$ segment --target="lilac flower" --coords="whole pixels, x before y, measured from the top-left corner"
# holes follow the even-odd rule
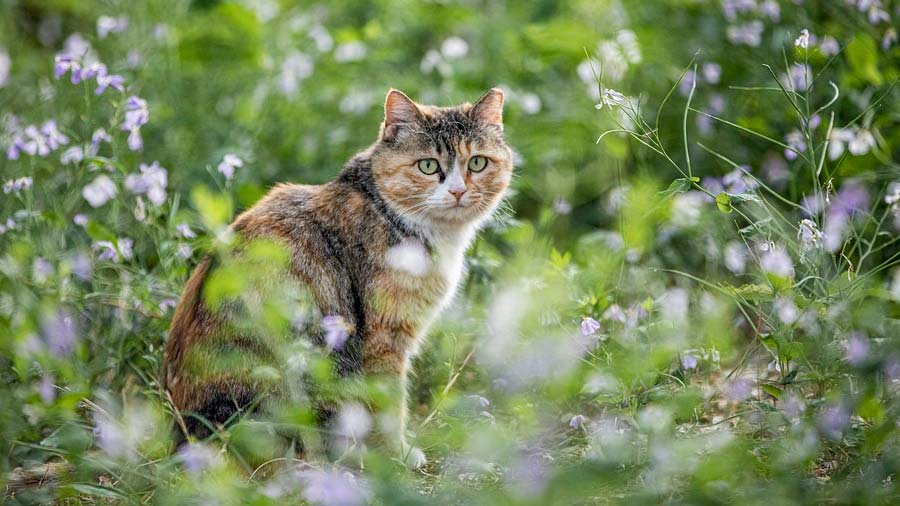
[[[92,271],[91,261],[88,255],[79,252],[71,261],[71,270],[74,275],[80,279],[85,281],[90,280]]]
[[[823,234],[817,227],[816,223],[810,219],[807,218],[800,221],[798,232],[798,238],[800,241],[803,248],[807,250],[817,248],[823,246]]]
[[[87,225],[88,221],[88,216],[84,214],[77,214],[73,217],[73,221],[75,224],[83,227]]]
[[[24,130],[24,134],[27,140],[25,141],[24,150],[26,152],[30,155],[46,156],[51,150],[46,138],[36,126],[30,125]]]
[[[133,240],[129,238],[118,238],[114,244],[109,241],[97,241],[92,246],[93,249],[100,252],[97,260],[106,261],[111,261],[118,263],[123,260],[130,260],[133,256]]]
[[[322,506],[361,506],[368,503],[371,494],[365,482],[348,472],[314,470],[299,472],[298,476],[304,484],[303,496],[308,502]]]
[[[780,6],[776,0],[764,0],[759,6],[759,10],[760,14],[768,17],[772,21],[777,23],[780,19]]]
[[[193,231],[187,223],[179,223],[176,227],[176,233],[181,237],[187,239],[192,239],[197,237],[196,233]]]
[[[143,142],[140,133],[140,128],[149,121],[149,112],[146,101],[136,96],[132,96],[127,99],[125,118],[121,127],[122,130],[129,132],[128,141],[129,148],[133,151],[141,150],[143,146]]]
[[[92,207],[97,208],[102,206],[117,195],[117,187],[110,178],[105,175],[100,175],[82,189],[82,195]]]
[[[609,321],[613,321],[621,323],[626,323],[627,318],[626,314],[618,304],[612,304],[603,312],[602,318]]]
[[[177,299],[171,298],[166,298],[159,302],[158,307],[161,312],[165,313],[177,306]]]
[[[50,404],[56,399],[56,392],[53,383],[53,377],[49,375],[45,374],[40,383],[38,388],[39,396],[44,404]]]
[[[794,267],[792,259],[784,249],[780,247],[773,247],[763,252],[760,258],[760,264],[763,271],[784,278],[791,278],[794,274]]]
[[[45,283],[54,273],[54,269],[53,264],[44,258],[38,257],[33,262],[32,268],[35,281],[39,283]]]
[[[809,45],[810,34],[807,29],[802,29],[799,37],[795,40],[794,45],[803,49],[808,49]]]
[[[699,361],[697,357],[691,354],[686,354],[682,356],[681,362],[683,370],[692,370],[697,368],[699,364]]]
[[[159,165],[159,161],[154,161],[150,166],[140,163],[140,173],[133,173],[127,176],[124,183],[125,188],[136,195],[146,194],[147,198],[157,207],[166,201],[167,170]]]
[[[231,153],[224,155],[222,162],[220,162],[217,168],[218,171],[225,176],[226,180],[231,180],[234,176],[235,169],[243,166],[244,162],[237,156]]]
[[[751,396],[753,384],[748,378],[738,378],[729,382],[724,389],[725,396],[731,401],[738,402],[745,400]]]
[[[65,310],[59,310],[50,317],[43,320],[41,327],[41,333],[51,355],[57,358],[62,358],[68,356],[73,351],[78,338],[77,330],[75,320],[73,316]]]
[[[864,363],[868,356],[870,347],[869,342],[865,335],[859,332],[854,332],[850,337],[846,344],[844,357],[847,362],[854,366],[858,366]]]
[[[720,80],[721,76],[721,66],[716,63],[705,63],[702,67],[702,73],[704,80],[710,84],[718,84]]]
[[[7,194],[11,193],[18,194],[29,189],[33,186],[33,180],[31,176],[26,176],[15,179],[6,181],[3,186],[3,193]]]
[[[178,457],[187,472],[191,474],[197,475],[201,474],[205,471],[214,467],[222,462],[217,451],[206,444],[200,443],[185,443],[178,448]]]
[[[584,425],[587,419],[584,415],[578,414],[572,417],[569,422],[569,426],[574,429],[584,429]]]
[[[324,340],[329,349],[341,349],[343,345],[349,336],[348,330],[343,318],[335,315],[330,315],[322,318],[321,324],[325,333]]]
[[[688,96],[693,88],[695,88],[696,84],[696,73],[692,70],[688,70],[683,77],[679,83],[679,91],[683,96]]]
[[[97,20],[97,30],[98,36],[101,40],[106,38],[110,33],[120,33],[126,30],[128,26],[128,17],[122,16],[116,18],[104,15],[99,17]]]
[[[854,214],[858,212],[864,213],[868,211],[869,205],[869,195],[867,189],[861,184],[854,182],[845,183],[834,197],[831,204],[826,211],[824,226],[824,246],[830,251],[834,252],[840,248],[850,221]]]
[[[68,54],[60,54],[55,56],[54,69],[54,78],[59,79],[68,72],[73,70],[76,68],[80,69],[80,64],[76,62],[72,56]]]
[[[794,160],[798,157],[798,153],[802,153],[806,151],[807,148],[806,141],[802,133],[798,130],[794,130],[785,135],[785,141],[791,149],[785,148],[784,155],[788,160]]]
[[[836,54],[841,50],[839,44],[835,38],[828,35],[823,37],[823,38],[820,44],[820,49],[825,56],[832,56]]]
[[[81,162],[84,158],[84,151],[82,147],[78,146],[74,146],[69,148],[63,152],[60,158],[60,162],[65,165],[73,164],[77,164]]]
[[[104,67],[104,72],[96,76],[97,87],[95,90],[95,95],[100,95],[109,87],[110,87],[124,93],[124,79],[122,76],[114,74],[107,74]]]
[[[741,25],[736,25],[728,26],[726,30],[726,34],[729,41],[733,44],[743,44],[752,47],[758,47],[761,42],[761,38],[764,27],[763,23],[758,20],[754,20]]]
[[[819,415],[818,420],[818,424],[821,431],[827,436],[833,439],[837,440],[841,438],[844,430],[848,426],[850,417],[850,410],[842,403],[837,404],[832,404],[824,408]]]
[[[581,331],[582,335],[587,336],[593,335],[599,330],[601,326],[598,321],[591,317],[583,317],[581,324]]]

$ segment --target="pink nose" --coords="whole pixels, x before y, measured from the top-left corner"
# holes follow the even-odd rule
[[[466,192],[468,190],[464,187],[459,187],[461,188],[450,188],[448,191],[455,197],[457,202],[459,203],[462,197]]]

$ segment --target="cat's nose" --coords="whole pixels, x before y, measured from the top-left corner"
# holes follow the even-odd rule
[[[458,203],[459,203],[462,197],[467,191],[466,187],[462,186],[458,187],[452,187],[447,190],[453,195]]]

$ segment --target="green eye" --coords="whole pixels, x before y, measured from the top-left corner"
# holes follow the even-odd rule
[[[421,172],[425,174],[430,175],[435,173],[439,170],[440,166],[436,159],[430,158],[432,159],[423,159],[418,162],[418,167]]]
[[[487,159],[483,156],[475,156],[469,159],[468,165],[468,169],[473,172],[479,172],[485,169],[487,165]]]

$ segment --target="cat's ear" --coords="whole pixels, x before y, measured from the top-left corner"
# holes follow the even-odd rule
[[[478,121],[496,126],[503,129],[502,116],[502,110],[504,99],[504,92],[498,88],[492,88],[483,95],[472,107],[469,112],[470,117]]]
[[[382,137],[387,139],[395,136],[398,128],[402,125],[416,122],[423,116],[418,107],[409,97],[399,90],[391,89],[388,93],[385,103],[385,116]]]

